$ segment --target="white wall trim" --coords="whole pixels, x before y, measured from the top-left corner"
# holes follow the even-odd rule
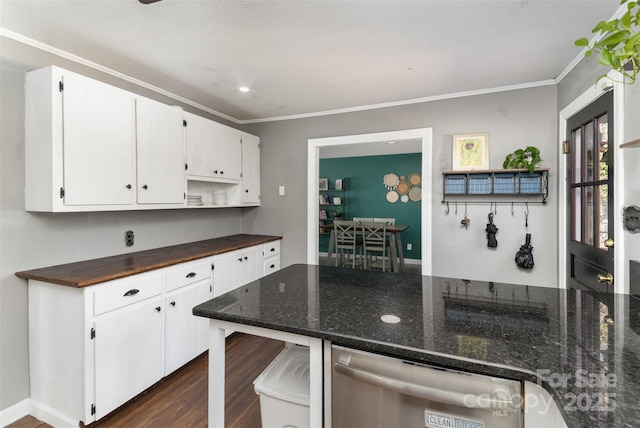
[[[0,411],[0,427],[5,427],[14,422],[28,415],[29,415],[29,410],[30,400],[31,399],[27,398],[7,408]]]
[[[624,136],[624,86],[621,82],[623,77],[617,72],[613,71],[608,74],[608,78],[603,79],[591,87],[572,102],[559,113],[559,127],[558,162],[557,166],[558,174],[558,278],[559,288],[567,288],[567,249],[568,245],[567,232],[567,179],[567,155],[562,154],[562,142],[566,139],[567,125],[567,120],[601,96],[604,90],[613,87],[614,95],[614,140],[610,145],[614,158],[614,213],[620,212],[623,200],[624,182],[623,160],[619,146]],[[614,276],[615,280],[614,285],[616,293],[628,293],[628,285],[624,268],[624,237],[621,222],[615,221],[615,238],[614,255],[615,261]]]
[[[307,214],[308,218],[307,229],[307,263],[317,265],[319,261],[318,245],[319,239],[319,226],[317,218],[319,209],[318,190],[319,164],[319,153],[321,147],[355,144],[359,144],[410,139],[422,139],[422,169],[421,231],[422,275],[431,275],[432,269],[432,255],[431,248],[432,226],[432,139],[433,133],[432,128],[416,129],[333,137],[308,139],[308,171]]]

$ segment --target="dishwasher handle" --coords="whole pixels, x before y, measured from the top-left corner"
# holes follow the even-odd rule
[[[400,380],[359,368],[337,361],[334,366],[336,372],[357,380],[401,393],[436,402],[469,408],[492,410],[516,410],[517,406],[511,399],[507,398],[491,397],[483,395],[475,395],[443,390]]]

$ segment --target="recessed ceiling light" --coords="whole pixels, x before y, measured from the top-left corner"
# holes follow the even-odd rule
[[[250,92],[250,88],[245,86],[242,86],[237,89],[241,92],[246,93]]]

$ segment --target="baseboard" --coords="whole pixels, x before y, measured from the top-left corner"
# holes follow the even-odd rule
[[[24,417],[29,415],[29,406],[30,400],[31,399],[27,398],[1,411],[0,412],[0,427],[5,427],[11,424]]]
[[[67,416],[52,408],[30,399],[29,408],[29,414],[39,420],[57,428],[61,427],[76,428],[79,426],[79,421],[71,419]]]

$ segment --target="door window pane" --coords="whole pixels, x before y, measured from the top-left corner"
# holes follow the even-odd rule
[[[598,186],[598,195],[599,199],[598,210],[599,217],[598,226],[599,227],[598,234],[598,248],[605,250],[609,249],[604,245],[604,241],[608,238],[608,185],[604,184],[605,185]]]
[[[582,242],[588,245],[594,245],[594,224],[595,212],[594,189],[592,186],[584,187],[585,191],[585,202],[584,225],[584,236]]]
[[[598,139],[597,143],[599,154],[599,169],[598,180],[607,180],[608,176],[608,147],[609,149],[608,140],[608,115],[605,114],[597,119],[597,123],[598,131],[597,135]]]
[[[581,181],[582,166],[581,159],[582,147],[581,128],[573,131],[572,134],[572,138],[571,151],[573,155],[572,159],[573,183],[580,183]]]
[[[575,241],[581,242],[582,238],[582,200],[581,196],[582,192],[582,188],[578,187],[573,189],[573,222],[572,220],[573,228],[573,234],[572,239]]]
[[[594,181],[594,165],[596,161],[596,156],[599,156],[598,152],[594,150],[595,141],[594,140],[594,127],[593,122],[590,122],[584,126],[584,138],[585,160],[586,164],[585,167],[586,177],[586,181]]]

